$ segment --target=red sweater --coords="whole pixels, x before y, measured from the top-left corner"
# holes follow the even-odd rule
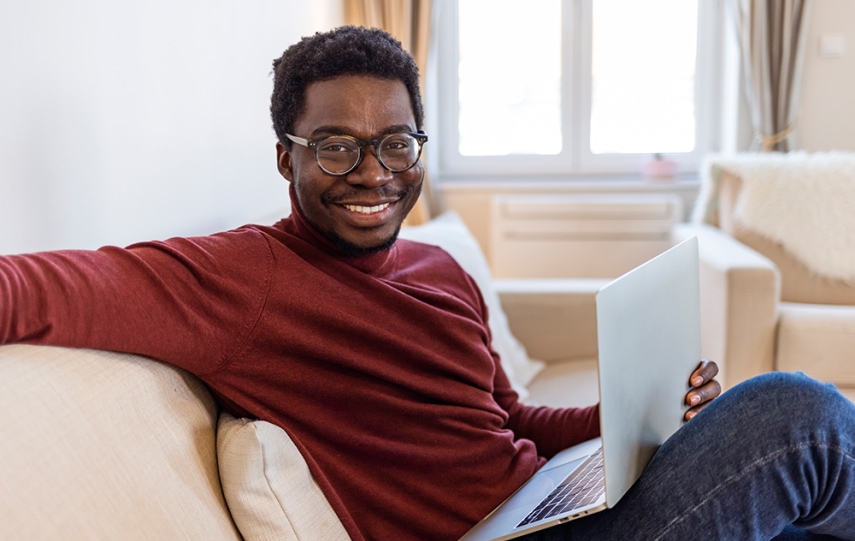
[[[108,247],[95,251],[64,251],[0,258],[0,341],[61,345],[140,353],[184,368],[202,378],[225,409],[236,415],[267,420],[285,429],[298,447],[352,539],[456,539],[524,482],[546,458],[565,446],[598,435],[597,408],[558,410],[521,406],[491,348],[485,305],[472,279],[440,248],[402,240],[386,252],[363,258],[344,258],[307,223],[295,206],[292,216],[271,227],[249,226],[216,235],[137,244],[125,249]]]

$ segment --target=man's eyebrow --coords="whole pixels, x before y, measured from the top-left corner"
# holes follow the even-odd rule
[[[347,135],[354,136],[352,132],[341,126],[326,125],[315,128],[310,134],[310,138],[314,138],[327,135]],[[374,136],[378,137],[393,133],[407,132],[407,133],[415,131],[412,126],[405,124],[398,125],[392,125],[385,128]]]
[[[407,133],[416,131],[414,128],[406,124],[396,125],[388,127],[383,131],[381,135],[385,135],[395,133],[407,132]]]
[[[346,135],[347,131],[343,128],[338,126],[327,125],[318,127],[313,130],[310,135],[313,137],[327,135]]]

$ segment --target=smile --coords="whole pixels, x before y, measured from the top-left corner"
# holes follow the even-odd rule
[[[384,210],[389,207],[390,203],[384,203],[379,205],[373,206],[366,206],[347,204],[342,205],[348,210],[362,214],[371,214],[379,212]]]

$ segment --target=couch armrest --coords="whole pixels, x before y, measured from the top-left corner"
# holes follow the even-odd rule
[[[717,362],[721,369],[720,381],[728,388],[751,377],[774,369],[774,351],[781,283],[779,271],[770,260],[718,229],[709,225],[681,224],[674,229],[673,235],[675,242],[697,235],[699,243],[701,295],[702,355]]]
[[[531,357],[550,362],[580,358],[597,357],[597,343],[595,297],[597,290],[611,280],[591,279],[496,279],[494,283],[513,335],[523,344]]]

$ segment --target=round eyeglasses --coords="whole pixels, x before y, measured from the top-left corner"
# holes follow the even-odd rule
[[[286,137],[293,142],[313,150],[315,158],[321,170],[331,175],[346,175],[359,166],[364,156],[364,147],[373,145],[378,162],[385,168],[395,173],[403,172],[413,167],[419,160],[423,145],[429,138],[424,132],[404,132],[389,134],[375,140],[360,140],[347,135],[332,135],[310,140],[287,134]]]

